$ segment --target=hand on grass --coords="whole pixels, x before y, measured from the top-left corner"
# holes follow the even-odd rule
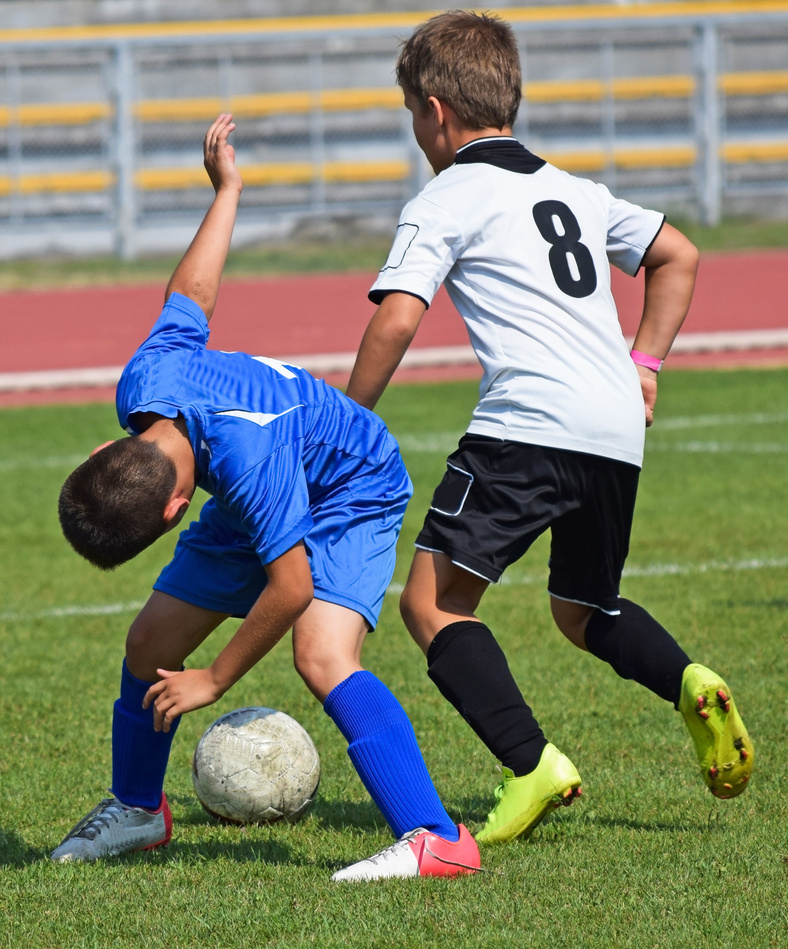
[[[234,148],[228,141],[228,136],[237,127],[232,119],[232,115],[223,113],[213,123],[206,134],[204,142],[204,165],[216,193],[223,189],[235,189],[240,193],[243,186],[241,175],[235,163],[235,153]]]
[[[155,731],[169,732],[173,722],[179,715],[211,704],[221,697],[223,690],[218,688],[209,669],[198,669],[175,672],[162,669],[156,669],[162,679],[151,686],[145,696],[143,703],[145,710],[153,704],[154,724]]]

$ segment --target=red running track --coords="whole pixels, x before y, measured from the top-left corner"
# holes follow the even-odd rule
[[[1,334],[0,373],[119,366],[130,357],[160,312],[164,287],[144,285],[119,287],[0,294]],[[240,350],[277,357],[355,352],[374,307],[366,298],[374,273],[327,276],[300,276],[254,280],[226,280],[211,325],[211,347],[227,350]],[[694,333],[788,328],[788,251],[707,254],[702,258],[695,295],[683,332]],[[464,327],[443,290],[425,317],[413,345],[417,347],[468,345]],[[671,356],[668,367],[693,366],[788,364],[787,349],[718,354]],[[0,406],[112,399],[111,388],[13,393],[0,393]],[[613,286],[624,334],[633,336],[642,303],[642,275],[634,280],[614,271]],[[398,380],[479,376],[476,366],[400,370]],[[335,384],[346,382],[346,373],[328,377]]]

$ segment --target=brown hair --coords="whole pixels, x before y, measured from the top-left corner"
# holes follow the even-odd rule
[[[426,111],[428,99],[432,96],[451,107],[466,128],[473,129],[511,127],[515,120],[522,94],[522,80],[518,48],[514,34],[509,24],[494,15],[453,10],[433,17],[420,26],[403,45],[396,67],[397,81],[404,91],[413,94]]]
[[[164,510],[174,490],[177,478],[174,462],[153,443],[134,437],[119,440],[99,451],[82,464],[68,477],[61,490],[59,501],[59,518],[64,535],[78,553],[100,569],[110,570],[133,558],[165,532]]]

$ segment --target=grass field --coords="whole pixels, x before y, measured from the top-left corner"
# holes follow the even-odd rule
[[[690,654],[725,674],[756,743],[756,773],[745,796],[729,802],[715,801],[702,784],[682,720],[663,702],[572,647],[551,627],[544,589],[546,546],[541,540],[487,597],[482,612],[508,651],[513,670],[551,740],[573,758],[585,780],[583,799],[538,828],[530,840],[483,850],[485,874],[458,880],[410,880],[339,886],[328,881],[332,870],[388,844],[391,835],[354,774],[340,736],[293,672],[287,641],[214,706],[183,718],[166,781],[177,829],[170,848],[95,865],[51,865],[47,854],[76,820],[99,800],[110,780],[110,712],[116,693],[126,628],[174,541],[168,538],[109,577],[94,571],[72,554],[59,534],[55,509],[60,482],[95,444],[117,435],[111,406],[10,409],[0,412],[3,494],[0,535],[3,594],[0,604],[0,947],[116,947],[452,947],[600,947],[786,946],[788,928],[788,754],[785,688],[788,677],[788,533],[785,529],[788,370],[704,373],[669,371],[663,377],[657,423],[651,431],[624,594],[646,605],[679,639]],[[307,818],[295,826],[226,828],[204,815],[191,789],[190,757],[200,733],[221,713],[246,704],[278,706],[298,718],[312,734],[322,757],[321,795]],[[432,774],[451,814],[473,827],[486,814],[497,779],[495,762],[429,682],[420,654],[399,623],[394,588],[377,631],[367,642],[364,661],[394,690],[410,713]],[[399,439],[417,489],[402,537],[396,583],[404,581],[412,540],[434,484],[474,402],[474,383],[392,387],[379,408]],[[233,630],[229,622],[193,658],[207,663]]]

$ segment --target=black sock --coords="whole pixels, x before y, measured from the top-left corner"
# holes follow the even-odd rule
[[[427,650],[428,674],[444,697],[456,708],[496,758],[517,776],[529,773],[537,766],[547,741],[511,674],[505,655],[487,626],[476,620],[455,622],[439,631]]]
[[[587,624],[585,636],[587,649],[597,657],[609,663],[619,676],[636,681],[678,708],[683,670],[692,662],[670,634],[639,605],[622,598],[620,602],[620,615],[611,616],[597,609]]]

